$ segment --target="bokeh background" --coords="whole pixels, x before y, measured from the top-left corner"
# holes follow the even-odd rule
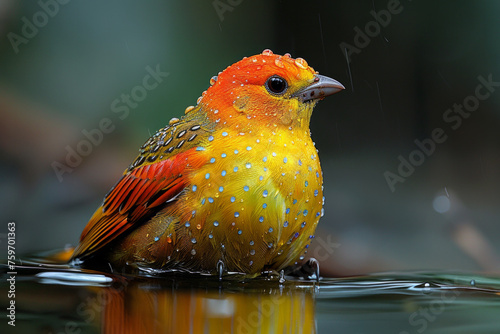
[[[500,81],[499,1],[401,1],[397,7],[394,1],[244,1],[240,0],[174,1],[40,1],[28,1],[0,0],[0,247],[5,255],[7,221],[17,222],[17,253],[24,254],[75,245],[86,222],[136,154],[143,142],[173,117],[179,117],[209,85],[209,79],[230,64],[268,48],[278,53],[305,58],[316,70],[345,84],[346,90],[321,102],[313,115],[311,129],[324,168],[326,207],[311,254],[320,257],[323,272],[334,276],[398,270],[438,270],[500,272],[500,208],[500,84],[492,87],[493,92],[454,130],[442,117],[454,105],[472,101],[481,77]],[[82,131],[96,129],[104,118],[110,119],[114,127],[79,164],[59,180],[53,168],[53,162],[65,163],[68,147],[75,149],[85,137]],[[383,173],[398,173],[399,156],[408,159],[418,149],[414,141],[429,139],[436,128],[442,128],[447,138],[402,182],[390,187]],[[121,120],[110,104],[142,84],[148,66],[170,74]],[[357,31],[375,27],[372,12],[388,11],[388,7],[398,9],[379,32],[372,30],[361,46]],[[348,44],[358,49],[347,60],[344,47]]]

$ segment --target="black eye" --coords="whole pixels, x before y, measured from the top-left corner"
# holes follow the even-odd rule
[[[279,76],[271,76],[266,82],[266,87],[270,93],[275,94],[283,94],[286,90],[288,86],[286,80]]]

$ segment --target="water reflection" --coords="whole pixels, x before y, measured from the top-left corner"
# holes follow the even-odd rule
[[[278,279],[258,278],[244,281],[241,277],[226,277],[221,281],[209,277],[176,274],[151,277],[104,273],[61,266],[31,263],[17,268],[16,284],[16,328],[8,326],[5,321],[0,323],[0,333],[201,333],[330,333],[334,330],[340,333],[421,333],[426,330],[430,333],[463,333],[460,326],[467,326],[469,333],[497,333],[500,304],[500,279],[496,277],[447,273],[393,273],[347,278],[325,278],[318,282],[288,278],[282,285]],[[5,275],[0,275],[0,309],[5,310],[8,304]],[[0,273],[6,273],[5,266],[0,265]]]
[[[96,295],[95,302],[87,305],[81,310],[90,314],[100,303],[104,306],[97,321],[104,333],[153,333],[157,332],[182,333],[254,333],[260,331],[264,333],[314,333],[314,303],[311,289],[299,289],[288,287],[269,287],[256,291],[236,291],[239,289],[221,289],[217,292],[211,289],[191,288],[183,288],[179,282],[172,281],[168,284],[160,284],[131,281],[127,286],[111,287],[104,289]]]
[[[220,281],[214,278],[199,276],[195,277],[176,275],[157,277],[134,277],[93,272],[84,272],[69,268],[61,268],[57,271],[25,267],[18,270],[25,277],[35,278],[36,282],[22,282],[19,290],[28,290],[38,286],[36,297],[32,295],[22,295],[18,300],[18,309],[29,309],[31,314],[43,314],[43,308],[33,310],[32,305],[38,301],[52,301],[51,313],[62,315],[58,322],[42,330],[51,333],[207,333],[316,333],[314,296],[316,288],[316,282],[285,281],[282,285],[275,277],[273,280],[260,278],[244,281],[237,277]],[[41,328],[34,329],[30,327],[30,331],[40,332]],[[66,299],[63,303],[54,302]],[[40,288],[40,283],[47,288]]]

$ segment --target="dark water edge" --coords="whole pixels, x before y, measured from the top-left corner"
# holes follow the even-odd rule
[[[11,270],[5,265],[0,265],[0,306],[1,310],[0,333],[306,333],[393,333],[397,334],[422,333],[500,333],[500,278],[474,274],[439,272],[394,272],[344,278],[321,278],[320,282],[289,277],[282,283],[275,277],[245,279],[240,276],[226,277],[221,281],[214,277],[174,273],[151,276],[135,276],[105,273],[34,262],[26,262],[15,268],[16,275],[7,274]],[[9,304],[15,300],[15,327],[9,325]],[[14,280],[15,298],[9,298],[13,282]]]

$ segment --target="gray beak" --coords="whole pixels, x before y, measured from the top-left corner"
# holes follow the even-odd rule
[[[322,99],[327,96],[337,93],[345,88],[341,83],[333,79],[322,75],[316,74],[315,78],[313,83],[297,92],[293,95],[303,102],[305,102],[316,99]]]

